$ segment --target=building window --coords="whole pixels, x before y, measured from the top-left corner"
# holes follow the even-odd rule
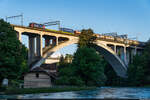
[[[36,73],[36,78],[39,78],[39,73]]]

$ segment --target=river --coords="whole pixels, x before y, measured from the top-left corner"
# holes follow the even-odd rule
[[[109,99],[107,98],[116,99],[150,99],[150,88],[137,88],[121,87],[100,87],[102,88],[98,88],[94,90],[75,91],[67,92],[48,93],[29,94],[17,95],[0,95],[0,99],[9,99],[7,98],[16,99],[14,98],[19,99],[37,99],[35,98],[42,99],[88,99],[86,98],[91,99]]]

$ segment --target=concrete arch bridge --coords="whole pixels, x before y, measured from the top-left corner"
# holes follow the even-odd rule
[[[22,26],[12,25],[17,32],[18,39],[21,41],[21,35],[27,35],[28,37],[29,50],[28,55],[28,63],[31,67],[31,70],[35,68],[40,66],[48,60],[50,56],[58,50],[66,46],[77,43],[79,38],[73,34],[68,33],[59,31],[44,29],[34,28]],[[126,77],[127,68],[129,63],[132,61],[133,55],[140,52],[143,49],[137,45],[139,45],[139,43],[138,41],[125,39],[119,38],[119,37],[114,40],[112,39],[113,37],[108,36],[108,37],[101,35],[99,35],[98,39],[96,42],[96,44],[95,49],[103,55],[104,57],[110,64],[113,68],[117,75],[121,77]],[[43,47],[43,38],[45,40],[45,44]],[[115,40],[117,39],[118,41]]]

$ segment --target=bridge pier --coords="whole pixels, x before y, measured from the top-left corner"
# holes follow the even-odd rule
[[[56,37],[56,47],[58,44],[58,38],[60,37]]]
[[[124,63],[126,65],[127,65],[126,54],[126,47],[124,46],[116,46],[116,53],[119,57]]]
[[[125,65],[129,65],[127,63],[127,53],[126,46],[124,46],[124,61]]]
[[[55,39],[56,38],[52,39],[52,46],[55,46],[56,44],[55,45],[56,41]]]
[[[58,44],[58,37],[54,37],[56,38],[53,38],[52,43],[53,46],[57,46]]]
[[[130,48],[130,63],[134,62],[133,61],[133,57],[137,54],[137,48],[136,47],[132,48],[134,47]]]
[[[134,54],[135,56],[137,53],[137,47],[135,45]]]
[[[121,58],[121,50],[119,46],[116,46],[116,53],[119,58]]]
[[[130,58],[131,60],[130,55],[130,48],[126,48],[126,57],[127,65],[131,64],[130,63]]]
[[[58,45],[58,37],[54,36],[43,35],[45,36],[43,36],[45,40],[45,47],[52,45],[51,46],[53,47]]]
[[[50,37],[45,37],[45,47],[50,45]]]
[[[42,44],[43,46],[42,39],[42,35],[38,35],[37,37],[36,35],[36,41],[37,39],[36,46],[37,44],[36,48],[37,46],[36,51],[38,57],[41,57],[43,55],[42,51],[43,53],[42,48],[43,47]]]
[[[114,46],[114,52],[117,53],[117,50],[115,49],[117,49],[115,44]]]
[[[28,62],[29,66],[34,60],[35,56],[35,37],[31,35],[29,35],[29,45],[28,58]]]
[[[22,32],[17,32],[17,37],[20,42],[22,42],[21,36],[22,34]]]
[[[126,65],[128,65],[127,58],[127,50],[126,46],[120,46],[109,44],[105,45],[107,46],[113,50],[121,59],[124,63]]]

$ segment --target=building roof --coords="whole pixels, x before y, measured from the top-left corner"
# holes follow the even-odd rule
[[[46,69],[51,70],[56,69],[56,63],[52,63],[54,64],[43,64],[39,67],[43,67],[41,68],[48,70]]]
[[[38,73],[36,72],[40,73],[44,73],[51,77],[56,78],[57,74],[55,73],[53,73],[46,70],[51,70],[52,67],[56,66],[55,62],[54,64],[43,64],[39,67],[37,67],[31,70],[27,73],[24,74],[24,76],[29,73]]]

